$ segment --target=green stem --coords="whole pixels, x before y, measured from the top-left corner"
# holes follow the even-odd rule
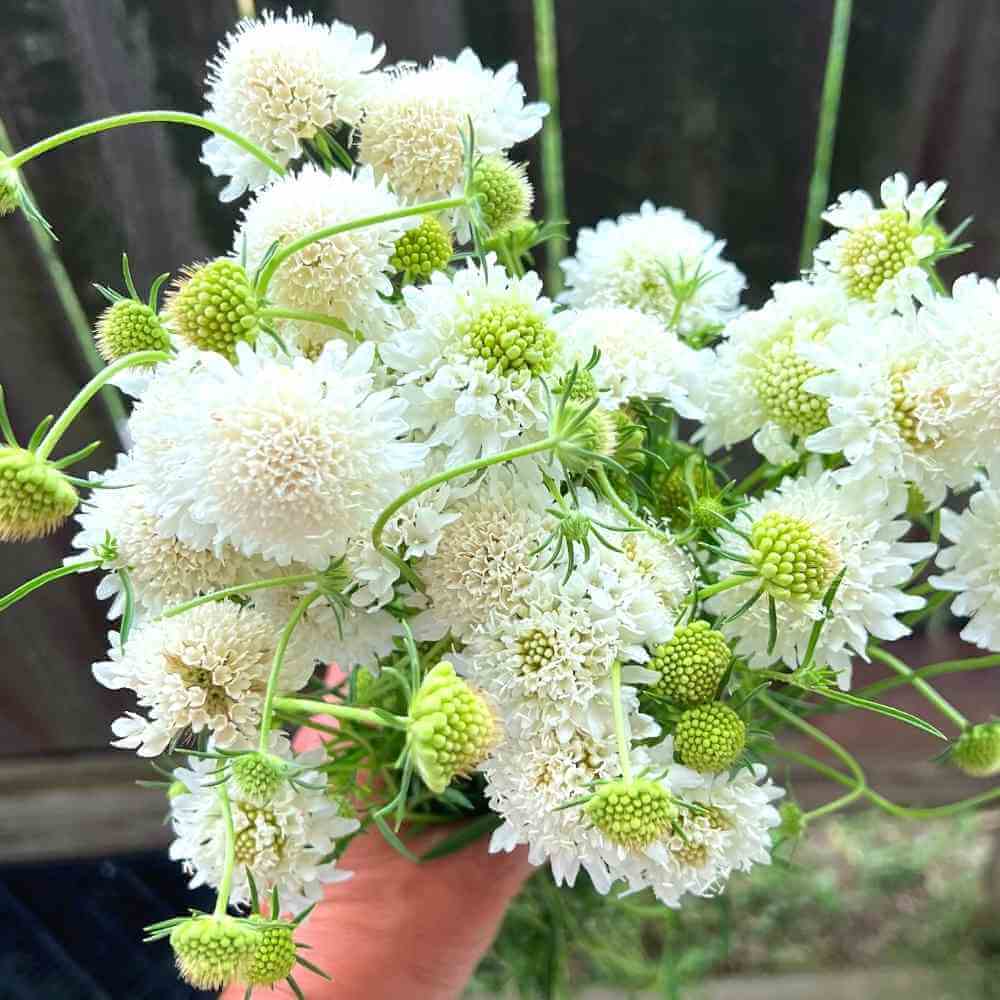
[[[624,711],[621,694],[621,677],[622,665],[620,660],[616,659],[613,663],[611,674],[613,715],[619,760],[624,781],[627,786],[632,783],[629,742],[626,733]]]
[[[295,713],[328,715],[335,718],[366,723],[376,726],[406,729],[406,720],[397,716],[398,725],[391,723],[386,717],[371,710],[307,699],[280,697],[274,699],[274,709],[286,714]]]
[[[534,0],[535,45],[540,96],[549,106],[549,112],[544,121],[540,140],[542,181],[547,221],[551,224],[564,223],[567,217],[566,210],[558,74],[558,49],[554,0]],[[554,295],[562,288],[563,280],[559,262],[565,254],[567,238],[560,232],[549,240],[546,247],[546,282],[549,294]]]
[[[41,140],[13,155],[7,164],[12,168],[18,169],[31,160],[46,152],[65,144],[87,136],[113,129],[136,124],[157,123],[169,123],[193,126],[218,134],[229,140],[264,164],[279,176],[285,174],[285,168],[254,143],[225,126],[199,115],[182,112],[155,110],[116,115],[82,124]]]
[[[391,519],[401,508],[421,494],[453,479],[507,461],[511,461],[554,448],[562,442],[559,437],[548,437],[539,442],[526,445],[490,456],[483,457],[446,470],[419,483],[409,489],[398,497],[382,511],[372,529],[373,547],[401,569],[410,570],[394,553],[383,545],[382,538],[385,527]]]
[[[777,468],[767,461],[763,461],[736,486],[734,492],[738,494],[746,494],[762,480],[771,476],[781,474],[787,469],[793,468],[798,462],[791,462]]]
[[[669,535],[657,529],[632,511],[616,492],[611,484],[604,466],[599,465],[595,474],[597,482],[605,496],[615,510],[631,524],[647,533],[660,542],[669,546],[674,545],[674,539]]]
[[[57,297],[76,338],[78,346],[92,375],[104,368],[104,362],[96,348],[89,321],[67,271],[51,239],[41,226],[31,224],[29,228],[37,250],[56,292]],[[121,438],[121,431],[127,420],[126,410],[118,394],[113,391],[105,391],[101,397],[113,425]],[[0,154],[7,154],[12,147],[3,122],[0,118]],[[17,180],[30,199],[34,200],[30,187],[23,176]]]
[[[810,182],[799,263],[803,271],[811,266],[812,253],[819,239],[822,213],[828,202],[832,159],[843,79],[851,16],[852,0],[835,0],[817,133],[813,170]]]
[[[461,207],[467,204],[467,197],[461,196],[401,208],[376,215],[368,216],[323,228],[307,234],[277,250],[259,274],[257,280],[257,292],[260,297],[264,297],[271,280],[280,265],[306,247],[321,240],[346,232],[403,218],[440,212],[453,208]]]
[[[723,580],[698,590],[695,596],[700,600],[705,600],[714,595],[747,583],[752,581],[751,577],[736,576],[732,576]]]
[[[66,576],[89,571],[102,565],[102,559],[94,559],[87,561],[60,566],[39,575],[21,585],[0,599],[0,612],[5,610],[31,593],[49,583]]]
[[[305,595],[297,604],[282,632],[276,649],[266,689],[260,728],[259,749],[262,754],[269,752],[269,738],[272,727],[277,689],[284,658],[293,632],[312,603],[322,596],[321,591],[315,590]]]
[[[323,314],[297,310],[274,307],[268,307],[259,314],[264,318],[283,319],[321,324],[332,327],[348,335],[354,340],[356,334],[339,318]]]
[[[225,854],[223,874],[218,888],[214,916],[218,918],[224,917],[227,911],[235,867],[235,833],[231,807],[226,784],[224,781],[217,789],[220,801],[225,828]]]
[[[887,799],[870,788],[866,787],[863,793],[875,806],[892,815],[908,819],[930,819],[950,816],[1000,798],[1000,787],[981,793],[958,802],[930,807],[906,807]],[[826,764],[802,752],[779,746],[774,746],[767,752],[777,754],[789,760],[809,767],[826,777],[847,787],[854,787],[854,780]]]
[[[805,814],[807,819],[814,819],[845,807],[866,793],[867,781],[864,773],[858,762],[845,748],[822,731],[786,709],[763,691],[757,698],[770,712],[810,737],[824,747],[845,764],[853,776],[851,791],[836,799]]]
[[[962,731],[969,727],[969,720],[935,689],[906,664],[888,652],[878,647],[869,647],[870,656],[888,666],[899,675],[904,678],[929,702],[933,705]]]
[[[129,368],[141,365],[147,365],[170,360],[170,355],[160,351],[151,350],[136,352],[119,359],[99,372],[83,387],[79,391],[50,429],[36,450],[36,455],[39,460],[46,460],[63,435],[94,395],[116,375]]]
[[[912,676],[900,676],[888,678],[874,683],[855,692],[860,697],[870,698],[877,694],[910,684],[913,678],[930,678],[955,673],[1000,667],[1000,654],[995,654],[940,662],[922,667],[912,671]]]
[[[161,618],[171,618],[189,611],[204,604],[252,592],[258,590],[287,586],[293,586],[316,581],[320,574],[316,573],[300,574],[255,581],[237,585],[197,597],[167,609],[161,614]]]

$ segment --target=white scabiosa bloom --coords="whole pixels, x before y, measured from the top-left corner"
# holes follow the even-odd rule
[[[378,178],[387,178],[400,197],[415,202],[442,198],[459,193],[464,179],[463,138],[472,123],[477,154],[501,153],[538,133],[549,107],[541,103],[524,104],[525,90],[517,78],[517,65],[511,62],[496,72],[486,69],[472,50],[464,49],[455,60],[437,57],[425,68],[402,64],[382,73],[370,82],[364,97],[364,114],[358,142],[358,160],[374,168]]]
[[[941,531],[952,545],[941,549],[936,562],[946,572],[930,578],[931,584],[938,589],[958,593],[952,604],[953,614],[971,619],[960,634],[965,640],[987,650],[1000,651],[1000,491],[985,482],[981,489],[973,494],[965,511],[959,514],[947,509],[941,510]]]
[[[374,48],[373,38],[337,21],[329,25],[314,23],[311,15],[296,17],[289,12],[283,19],[265,11],[260,20],[242,20],[221,45],[219,53],[209,64],[207,117],[248,138],[283,166],[302,153],[301,143],[323,130],[343,123],[356,124],[360,115],[360,95],[367,73],[375,68],[384,56],[384,47]],[[204,143],[202,159],[215,175],[232,178],[220,196],[225,201],[236,199],[248,188],[258,189],[269,179],[268,167],[222,136],[213,136]]]
[[[98,586],[97,597],[113,600],[108,613],[109,618],[120,618],[125,606],[125,592],[120,573],[127,570],[139,611],[157,614],[170,605],[254,578],[260,567],[231,547],[195,548],[163,529],[143,484],[143,468],[126,455],[119,455],[116,467],[103,474],[90,476],[108,488],[94,490],[82,504],[76,516],[81,529],[72,542],[80,552],[66,560],[67,564],[102,558],[103,568],[109,571]]]
[[[746,284],[743,274],[721,255],[725,244],[675,208],[658,208],[648,201],[642,204],[638,213],[623,214],[616,220],[601,220],[594,229],[582,228],[577,237],[576,255],[562,262],[568,286],[559,299],[573,306],[627,306],[655,316],[671,330],[682,335],[723,326],[738,311],[740,295]]]
[[[440,454],[440,460],[451,465],[512,448],[514,439],[526,433],[544,433],[546,423],[541,377],[552,371],[557,359],[557,335],[552,328],[553,304],[541,295],[542,281],[533,271],[520,278],[510,276],[490,254],[482,267],[472,262],[452,276],[437,272],[425,286],[404,288],[404,325],[379,347],[383,362],[397,373],[400,395],[408,402],[407,419]]]
[[[820,269],[833,275],[852,299],[868,302],[885,311],[907,306],[913,297],[922,298],[929,292],[930,285],[926,267],[944,235],[933,220],[947,185],[942,180],[929,185],[919,181],[911,190],[906,175],[898,173],[882,182],[880,193],[883,207],[876,207],[870,195],[860,190],[844,192],[822,217],[838,230],[816,248],[815,258]]]
[[[697,383],[702,375],[699,354],[685,344],[656,317],[621,305],[568,310],[556,315],[555,322],[567,367],[575,362],[583,369],[595,349],[600,352],[599,361],[591,373],[598,389],[602,407],[615,408],[633,399],[665,401],[683,417],[698,419],[703,413],[689,399],[689,387]]]
[[[512,617],[523,608],[538,560],[531,557],[551,529],[552,518],[544,513],[552,498],[537,477],[521,475],[512,467],[492,467],[472,494],[463,496],[451,505],[452,520],[442,529],[434,551],[416,565],[431,605],[421,620],[422,630],[435,629],[441,634],[450,629],[458,639],[467,636],[475,625],[486,621],[493,614]]]
[[[114,746],[136,750],[140,756],[157,756],[184,732],[207,733],[221,746],[229,746],[241,738],[252,739],[258,724],[279,633],[271,619],[258,611],[228,602],[206,603],[173,618],[148,620],[135,627],[124,650],[117,633],[113,633],[109,660],[94,665],[93,674],[100,684],[113,690],[130,689],[136,693],[138,706],[146,711],[146,716],[130,713],[113,722]],[[292,635],[281,676],[282,691],[296,691],[309,679],[314,663]]]
[[[268,300],[280,308],[324,314],[340,321],[346,328],[376,339],[381,336],[394,311],[381,297],[392,293],[390,260],[397,240],[420,220],[405,218],[347,231],[310,244],[279,265],[267,289]],[[370,169],[362,169],[353,175],[341,170],[328,174],[310,163],[264,189],[245,207],[234,241],[234,253],[239,257],[245,245],[248,271],[253,274],[276,242],[286,245],[313,232],[350,221],[397,210],[401,205],[384,180],[376,182]],[[338,332],[326,324],[281,319],[276,325],[303,349],[311,353]]]
[[[231,901],[236,906],[250,905],[248,869],[262,895],[277,888],[283,913],[295,914],[322,898],[323,886],[348,879],[352,873],[339,869],[329,857],[338,840],[353,833],[359,826],[358,820],[346,817],[328,791],[326,775],[320,770],[308,770],[310,765],[322,766],[326,759],[322,748],[293,756],[284,740],[276,740],[272,752],[304,769],[296,774],[297,787],[285,782],[264,806],[243,799],[232,778],[226,784],[234,826],[236,863],[234,870]],[[216,783],[218,760],[189,758],[188,766],[175,769],[174,776],[187,790],[171,799],[171,821],[176,838],[169,849],[171,858],[181,862],[191,876],[190,887],[218,886],[225,868],[226,824]]]
[[[214,355],[202,355],[197,359],[211,378],[199,379],[180,422],[174,413],[162,414],[148,401],[159,397],[154,388],[133,413],[131,428],[137,453],[156,456],[149,466],[149,488],[168,529],[196,545],[230,544],[248,556],[258,555],[284,566],[296,560],[319,570],[344,553],[350,538],[368,532],[378,513],[400,492],[400,474],[420,464],[425,448],[398,440],[409,429],[402,416],[406,404],[387,390],[373,390],[374,344],[360,345],[349,358],[345,344],[329,343],[315,363],[299,358],[289,362],[259,358],[241,344],[236,368]],[[173,364],[188,367],[192,359],[186,355]]]
[[[837,575],[844,572],[816,649],[816,661],[836,669],[841,687],[849,687],[852,655],[864,656],[869,635],[892,641],[910,632],[895,616],[924,606],[924,599],[904,593],[901,587],[910,578],[915,563],[934,554],[933,544],[900,542],[910,524],[896,517],[902,507],[874,501],[866,483],[838,484],[833,474],[814,463],[808,472],[753,500],[736,514],[735,525],[750,539],[727,533],[727,548],[750,563],[722,560],[714,567],[723,580],[735,572],[755,568],[759,576],[711,598],[707,606],[714,614],[732,615],[760,588],[764,592],[751,608],[722,629],[734,643],[734,651],[754,667],[765,667],[779,658],[793,671],[803,660],[814,623],[823,617],[822,600]],[[778,626],[775,648],[769,653],[769,595],[776,601]]]
[[[704,412],[703,425],[696,435],[708,454],[753,436],[754,447],[771,462],[779,464],[793,459],[797,452],[793,442],[800,444],[807,436],[827,425],[827,401],[803,388],[806,382],[821,371],[801,353],[803,346],[823,341],[834,327],[848,319],[848,298],[836,284],[798,281],[773,286],[773,297],[762,308],[744,313],[726,325],[723,341],[705,355],[711,359],[702,364],[702,378],[694,383],[692,394]]]

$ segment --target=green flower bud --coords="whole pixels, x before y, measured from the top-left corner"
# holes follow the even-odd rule
[[[25,541],[44,537],[59,528],[76,509],[79,501],[77,492],[66,476],[46,461],[38,458],[33,452],[17,447],[0,446],[0,542]]]
[[[592,521],[588,516],[578,511],[570,514],[561,520],[560,527],[560,532],[567,541],[575,543],[582,543],[587,540],[592,529]]]
[[[164,313],[168,327],[190,345],[205,351],[214,351],[235,362],[235,347],[238,342],[254,343],[259,331],[259,302],[245,269],[238,262],[225,258],[220,258],[187,268],[174,284],[167,298]]]
[[[658,673],[660,679],[650,688],[653,692],[683,706],[692,706],[710,701],[714,698],[731,659],[731,652],[725,637],[705,621],[699,620],[677,628],[669,641],[654,647],[648,668]]]
[[[593,824],[613,843],[632,849],[641,849],[662,838],[678,815],[677,807],[669,794],[657,782],[639,778],[630,784],[620,780],[600,786],[593,797],[584,805],[584,811]]]
[[[132,353],[149,350],[167,351],[170,347],[169,338],[155,311],[145,304],[132,299],[121,299],[104,310],[97,322],[96,346],[103,359],[110,363]]]
[[[290,924],[284,924],[280,926],[270,925],[257,930],[255,934],[255,942],[243,981],[248,985],[271,986],[289,977],[296,964],[296,948],[294,938],[294,927]],[[259,918],[251,917],[251,923],[264,923]]]
[[[693,502],[686,485],[685,474],[685,464],[681,462],[668,470],[658,465],[654,470],[651,477],[651,487],[658,500],[657,509],[660,516],[668,518],[674,526],[685,527],[690,523]],[[718,491],[718,486],[709,468],[702,462],[693,469],[693,484],[699,499],[714,498]]]
[[[594,469],[600,464],[600,456],[613,457],[618,449],[619,443],[618,423],[614,413],[596,407],[555,449],[557,456],[568,471],[576,473],[584,473]],[[572,409],[567,406],[566,419],[572,420]]]
[[[976,725],[962,733],[954,747],[951,758],[955,765],[966,774],[976,777],[988,777],[1000,772],[1000,720]]]
[[[721,702],[713,702],[688,709],[680,717],[674,735],[675,754],[682,764],[702,773],[715,773],[723,771],[733,764],[744,748],[746,737],[746,725],[733,710]]]
[[[396,271],[413,277],[427,279],[435,271],[443,270],[449,262],[453,253],[453,245],[450,232],[438,219],[430,215],[426,215],[418,226],[406,232],[397,240],[390,264]]]
[[[554,332],[527,304],[515,304],[492,306],[482,311],[471,321],[462,338],[462,344],[467,357],[484,359],[487,371],[497,371],[502,374],[522,371],[530,375],[539,375],[551,369],[557,340]]]
[[[790,335],[776,341],[765,356],[754,379],[754,388],[766,415],[789,433],[804,438],[828,425],[828,400],[803,389],[804,382],[824,371],[799,356]]]
[[[788,600],[815,600],[823,596],[840,567],[831,543],[806,521],[772,510],[757,521],[751,531],[751,549],[749,557],[758,570],[764,589],[773,597]]]
[[[281,759],[265,753],[255,752],[238,755],[233,761],[231,766],[234,782],[244,798],[257,805],[267,805],[281,786],[285,777],[285,765]]]
[[[777,835],[780,839],[789,840],[797,840],[804,834],[807,823],[806,815],[799,805],[792,801],[787,801],[779,807],[780,824],[777,831]]]
[[[598,388],[591,369],[587,368],[578,369],[571,385],[569,383],[569,376],[564,376],[558,383],[554,392],[559,395],[566,395],[567,389],[569,390],[568,399],[575,402],[584,403],[594,399],[598,393]]]
[[[256,943],[257,934],[246,922],[227,916],[196,916],[180,924],[171,932],[170,941],[181,977],[197,989],[216,990],[242,979]]]
[[[442,661],[427,673],[410,706],[407,744],[418,772],[429,789],[436,794],[443,792],[455,777],[469,774],[486,759],[499,737],[499,725],[491,706],[481,694],[456,674],[451,663]]]
[[[473,191],[478,197],[484,223],[490,232],[495,234],[521,223],[528,217],[533,203],[534,193],[523,164],[515,163],[500,155],[489,155],[483,157],[475,167],[472,180]]]
[[[884,209],[872,214],[869,221],[863,226],[847,233],[841,249],[841,272],[848,294],[853,298],[872,301],[883,283],[892,279],[905,267],[916,265],[918,261],[913,250],[913,240],[924,230],[911,225],[905,211],[898,209]]]

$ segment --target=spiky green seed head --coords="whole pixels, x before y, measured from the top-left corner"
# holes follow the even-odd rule
[[[206,990],[217,990],[234,982],[242,981],[255,945],[257,933],[244,921],[227,916],[196,916],[176,926],[169,937],[181,977],[194,988]]]
[[[690,520],[698,527],[705,530],[714,530],[727,521],[727,512],[725,506],[716,496],[699,496],[690,509]]]
[[[753,526],[751,532],[751,549],[748,556],[758,572],[765,591],[775,598],[793,601],[815,600],[821,598],[840,569],[840,563],[829,540],[805,520],[772,510],[759,519]]]
[[[478,197],[483,220],[490,233],[497,234],[523,222],[530,213],[534,196],[532,187],[523,164],[515,163],[500,155],[483,156],[475,167],[472,180],[473,193]]]
[[[480,312],[469,324],[462,337],[462,344],[467,357],[483,359],[487,370],[506,374],[510,372],[523,372],[530,375],[539,375],[551,369],[556,345],[556,333],[528,306],[520,302],[489,307]]]
[[[754,378],[754,388],[765,414],[788,433],[804,438],[828,425],[828,402],[825,398],[806,391],[802,386],[807,380],[822,373],[821,369],[807,361],[797,353],[791,336],[787,338],[779,338],[770,348]]]
[[[787,801],[779,807],[780,824],[777,830],[777,835],[780,839],[789,840],[798,840],[804,833],[808,822],[805,813],[795,801]]]
[[[294,927],[290,924],[266,926],[255,931],[255,942],[243,980],[248,985],[271,986],[288,978],[296,965],[296,947],[294,939]],[[250,917],[250,923],[264,923],[260,918]]]
[[[562,377],[557,384],[555,392],[559,395],[566,395],[569,400],[581,403],[585,403],[594,399],[598,393],[598,388],[591,369],[584,368],[577,370],[571,384],[568,375]]]
[[[668,470],[659,465],[655,467],[651,477],[651,487],[657,498],[657,509],[660,516],[667,518],[676,526],[685,527],[690,521],[693,501],[687,488],[684,463],[679,463]],[[697,498],[715,497],[718,492],[718,486],[712,473],[705,464],[699,464],[694,468],[692,478]]]
[[[453,244],[450,232],[438,219],[430,215],[426,215],[418,226],[406,232],[397,240],[390,264],[397,272],[426,280],[435,271],[444,270],[453,255]]]
[[[725,770],[732,765],[744,749],[746,738],[746,727],[741,718],[728,706],[720,702],[713,702],[688,709],[680,716],[674,735],[674,747],[677,758],[684,765],[702,773],[716,773]]]
[[[279,758],[267,753],[253,752],[237,756],[231,765],[232,774],[236,787],[244,798],[257,805],[265,805],[270,802],[285,780],[286,770],[284,762]]]
[[[7,158],[0,155],[0,216],[4,216],[12,213],[19,207],[21,198],[19,181],[15,170],[8,165]]]
[[[588,516],[580,512],[574,512],[561,520],[560,527],[561,534],[567,541],[579,544],[587,540],[592,529],[592,521]]]
[[[966,774],[976,777],[987,777],[1000,773],[1000,720],[976,725],[965,731],[958,740],[952,752],[951,759],[956,766]]]
[[[601,464],[601,457],[612,458],[615,454],[619,445],[618,424],[614,413],[595,407],[555,450],[560,460],[568,471],[581,474],[595,469]],[[567,415],[572,419],[572,414],[568,411]]]
[[[641,849],[662,838],[678,815],[678,809],[671,797],[658,783],[647,779],[638,779],[629,784],[622,780],[599,786],[595,794],[584,806],[584,811],[595,827],[614,843],[632,849]]]
[[[625,468],[640,469],[645,463],[645,456],[643,452],[643,446],[645,442],[645,431],[642,425],[636,420],[635,415],[626,408],[620,408],[613,413],[618,438],[618,442],[613,458]]]
[[[407,733],[407,743],[417,770],[427,787],[435,794],[441,794],[455,777],[469,774],[486,759],[499,737],[499,724],[492,708],[483,695],[456,674],[452,664],[443,660],[428,672],[411,703]]]
[[[144,303],[131,299],[121,299],[106,308],[97,321],[95,342],[101,357],[109,363],[136,352],[149,350],[166,351],[170,346],[169,338],[155,311]]]
[[[918,263],[913,247],[913,239],[922,231],[911,225],[906,213],[902,210],[884,209],[874,214],[869,223],[848,233],[841,248],[840,271],[848,293],[852,298],[871,301],[885,282],[893,279],[904,268]]]
[[[0,449],[0,542],[15,542],[32,540],[47,536],[60,527],[76,510],[79,500],[76,490],[63,473],[27,449],[3,446]]]
[[[699,620],[677,628],[670,640],[655,647],[647,667],[659,674],[659,678],[652,688],[653,692],[685,707],[708,702],[714,698],[731,659],[731,650],[722,633],[712,629],[708,622]]]
[[[260,304],[245,269],[236,261],[225,258],[217,259],[187,268],[172,287],[165,304],[164,314],[168,327],[187,343],[199,349],[218,353],[235,362],[237,344],[241,342],[253,344],[258,334],[260,325]]]

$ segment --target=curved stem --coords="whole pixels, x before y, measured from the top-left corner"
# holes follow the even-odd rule
[[[836,0],[832,22],[816,140],[814,163],[809,189],[800,255],[800,269],[807,270],[811,264],[812,252],[819,239],[822,213],[828,201],[830,176],[851,17],[852,0]]]
[[[406,720],[395,715],[398,724],[390,722],[388,718],[372,710],[308,699],[280,697],[274,699],[274,709],[287,714],[295,713],[328,715],[335,718],[367,723],[375,726],[406,729]]]
[[[438,212],[467,205],[467,199],[462,196],[415,205],[330,226],[305,235],[276,251],[259,274],[257,280],[257,292],[260,297],[264,297],[271,280],[279,266],[289,258],[311,244],[342,233],[402,218]]]
[[[143,365],[147,365],[170,360],[170,355],[162,351],[148,350],[134,353],[119,359],[96,374],[86,385],[82,387],[58,419],[52,426],[36,450],[37,459],[45,460],[82,410],[98,391],[116,375],[129,368]]]
[[[621,694],[621,676],[622,666],[621,661],[616,659],[612,666],[611,678],[612,688],[612,705],[619,760],[624,781],[626,785],[632,784],[632,779],[629,744],[626,732],[624,711]]]
[[[912,676],[900,676],[888,678],[874,683],[854,692],[858,696],[868,698],[880,693],[910,684],[913,678],[926,678],[970,671],[1000,667],[1000,654],[995,654],[940,662],[922,667],[912,671]]]
[[[275,307],[268,307],[259,314],[264,318],[283,319],[320,324],[332,327],[348,335],[353,339],[357,339],[355,333],[343,321],[336,317],[318,313]]]
[[[868,652],[872,657],[888,666],[899,675],[904,678],[946,717],[956,725],[961,732],[970,726],[968,719],[934,688],[921,677],[917,676],[913,669],[893,655],[878,647],[871,647]]]
[[[22,584],[6,595],[0,598],[0,611],[5,610],[34,591],[49,583],[66,576],[89,571],[102,565],[102,559],[93,559],[81,562],[67,564],[45,572]]]
[[[16,169],[45,152],[84,137],[113,129],[136,124],[157,123],[169,123],[193,126],[221,135],[257,159],[278,175],[285,174],[285,168],[254,143],[225,126],[199,115],[183,112],[153,110],[116,115],[76,126],[39,141],[15,154],[8,160],[8,166]]]
[[[269,739],[273,721],[274,705],[278,683],[286,651],[294,631],[311,604],[323,595],[316,589],[305,595],[297,604],[282,632],[277,645],[266,689],[261,718],[259,746],[260,753],[267,753],[269,749]]]
[[[595,475],[597,482],[605,496],[615,510],[631,524],[649,534],[654,538],[664,544],[673,546],[674,542],[673,537],[659,530],[637,515],[628,506],[620,497],[611,484],[604,466],[600,465],[597,469]]]
[[[514,460],[554,448],[561,442],[559,437],[548,437],[541,441],[471,461],[444,471],[417,484],[402,494],[381,512],[373,527],[371,536],[374,548],[405,572],[412,572],[402,560],[383,545],[382,536],[387,523],[401,508],[421,494],[452,479],[484,469],[492,465]]]
[[[867,788],[867,782],[864,772],[858,762],[844,747],[821,730],[786,709],[764,692],[758,696],[759,701],[773,714],[804,733],[824,747],[845,764],[853,777],[853,787],[848,793],[805,814],[807,819],[814,819],[845,807],[864,794]]]
[[[731,576],[723,580],[700,589],[697,591],[696,595],[699,600],[705,600],[714,595],[747,583],[752,582],[752,578],[744,576]]]
[[[272,578],[237,585],[197,597],[167,609],[161,614],[161,618],[171,618],[184,613],[204,604],[263,589],[297,585],[315,581],[320,574],[315,573]]]
[[[235,866],[235,831],[229,797],[225,781],[217,787],[225,828],[225,853],[223,873],[218,889],[214,915],[217,919],[225,916],[228,906]]]

